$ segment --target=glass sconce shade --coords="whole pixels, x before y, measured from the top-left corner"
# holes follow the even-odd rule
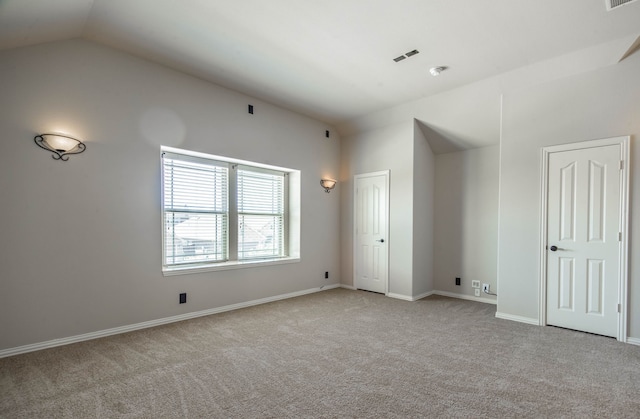
[[[336,180],[332,179],[322,179],[320,182],[321,186],[324,188],[326,193],[329,193],[335,186],[337,182]]]
[[[86,146],[83,142],[72,137],[60,134],[39,134],[34,137],[35,143],[40,147],[53,153],[51,157],[57,160],[67,161],[70,154],[79,154],[86,150]]]

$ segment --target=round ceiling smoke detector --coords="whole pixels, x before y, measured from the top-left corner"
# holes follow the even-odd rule
[[[439,76],[441,72],[445,70],[447,68],[445,67],[434,67],[429,69],[429,71],[432,76]]]

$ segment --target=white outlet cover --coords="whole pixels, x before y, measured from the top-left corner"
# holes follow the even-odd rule
[[[480,281],[478,280],[472,280],[472,288],[480,288]]]
[[[480,296],[480,291],[479,289],[475,289],[475,296],[478,297]]]

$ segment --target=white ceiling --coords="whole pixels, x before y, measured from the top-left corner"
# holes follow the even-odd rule
[[[640,2],[630,3],[608,13],[603,0],[198,0],[0,0],[0,50],[70,38],[81,37],[117,48],[335,125],[373,112],[432,95],[503,73],[609,41],[640,35]],[[415,48],[420,53],[397,63],[392,59]],[[430,77],[428,69],[434,66],[449,67],[438,77]]]

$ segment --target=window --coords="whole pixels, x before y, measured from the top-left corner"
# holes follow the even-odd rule
[[[290,169],[276,168],[258,164],[163,147],[162,157],[163,195],[162,202],[163,224],[163,272],[168,273],[217,268],[228,268],[248,263],[272,262],[297,256],[297,242],[292,255],[289,246],[290,238],[299,236],[290,232],[289,211],[300,207],[291,203],[289,193],[291,175],[299,177],[299,172]]]
[[[244,166],[237,171],[238,234],[238,259],[243,260],[268,257],[269,258],[285,256],[285,199],[285,174],[281,172],[267,172]]]

